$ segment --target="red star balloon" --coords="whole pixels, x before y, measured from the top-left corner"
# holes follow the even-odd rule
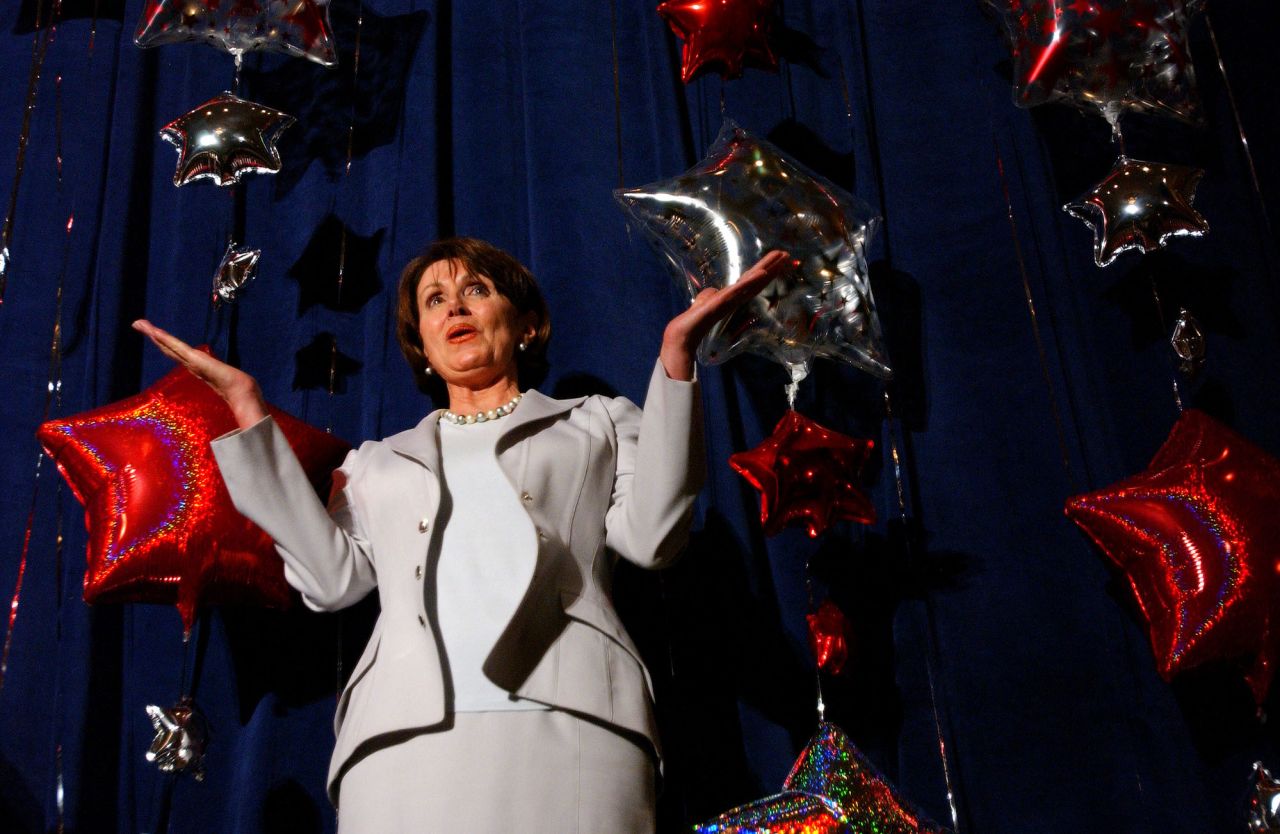
[[[328,17],[328,0],[146,0],[135,35],[135,42],[140,48],[191,41],[203,41],[239,58],[245,51],[256,50],[274,51],[311,60],[325,66],[337,64]]]
[[[284,607],[289,599],[282,564],[269,537],[235,510],[209,447],[210,440],[237,428],[232,412],[212,389],[183,368],[177,368],[138,395],[70,418],[44,423],[37,436],[85,508],[88,539],[84,593],[85,602],[148,602],[176,604],[188,634],[201,604],[230,602]],[[314,483],[321,487],[348,448],[341,440],[274,409],[270,410]]]
[[[871,439],[855,439],[830,430],[794,411],[788,411],[776,426],[772,435],[755,448],[730,455],[729,464],[761,493],[761,520],[766,534],[772,537],[790,523],[804,523],[811,537],[816,537],[838,518],[873,524],[876,511],[857,483],[861,469],[874,446]]]
[[[1272,618],[1277,606],[1277,573],[1280,569],[1280,462],[1200,411],[1186,410],[1146,471],[1102,490],[1069,499],[1065,512],[1125,573],[1148,624],[1149,635],[1161,675],[1167,680],[1177,673],[1216,659],[1251,658],[1254,662],[1247,679],[1260,704],[1272,678],[1277,646]]]
[[[1189,18],[1200,8],[1200,0],[986,0],[1001,16],[1007,30],[1015,65],[1015,103],[1026,108],[1059,98],[1083,108],[1097,107],[1114,127],[1123,109],[1153,110],[1188,120],[1198,119],[1198,105],[1188,44]]]
[[[778,62],[768,41],[774,17],[774,0],[665,0],[656,8],[677,36],[684,40],[681,75],[683,82],[688,83],[700,74],[717,67],[725,78],[741,77],[745,65],[776,71]]]
[[[810,645],[819,669],[833,675],[839,675],[848,659],[850,626],[843,612],[835,603],[829,599],[823,601],[816,612],[805,615],[809,631]]]
[[[902,797],[869,760],[865,758],[838,726],[824,721],[815,736],[801,753],[784,783],[782,792],[729,811],[712,821],[694,827],[695,834],[878,834],[944,834],[944,830],[931,821]]]
[[[1094,252],[1095,262],[1100,268],[1109,265],[1122,252],[1133,249],[1148,253],[1164,246],[1172,237],[1187,236],[1199,237],[1209,231],[1208,223],[1192,206],[1196,188],[1204,172],[1199,169],[1176,165],[1136,160],[1121,156],[1106,177],[1078,200],[1064,206],[1064,210],[1082,221],[1094,231],[1095,241]]]

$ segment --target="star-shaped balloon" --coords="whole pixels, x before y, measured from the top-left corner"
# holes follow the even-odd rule
[[[1104,489],[1069,499],[1066,513],[1126,575],[1144,616],[1160,674],[1167,680],[1179,672],[1219,659],[1253,659],[1247,678],[1259,704],[1270,685],[1278,647],[1273,615],[1277,608],[1277,572],[1280,568],[1280,462],[1201,411],[1189,409],[1183,413],[1146,471]]]
[[[731,810],[712,821],[695,827],[696,834],[873,834],[943,834],[944,830],[910,805],[857,749],[838,726],[824,721],[815,736],[803,750],[785,781],[782,792]]]
[[[188,773],[201,782],[205,776],[204,757],[209,738],[208,723],[202,712],[191,699],[185,698],[172,708],[167,709],[154,705],[147,705],[145,709],[156,735],[145,755],[146,760],[156,764],[160,771],[166,773]]]
[[[1280,834],[1280,781],[1275,779],[1260,760],[1253,764],[1254,774],[1254,784],[1248,802],[1248,830],[1250,834]]]
[[[761,519],[766,535],[775,535],[789,524],[800,523],[806,526],[810,536],[815,537],[840,518],[869,524],[875,521],[875,511],[868,497],[857,484],[862,467],[874,446],[874,440],[852,438],[826,428],[790,409],[778,423],[771,436],[751,450],[735,453],[729,457],[729,464],[761,493]]]
[[[248,50],[267,50],[305,58],[325,66],[337,64],[328,16],[328,0],[146,0],[135,34],[135,42],[140,48],[192,41],[202,41],[228,52],[238,59]]]
[[[281,132],[295,122],[293,117],[265,106],[241,99],[229,93],[224,92],[166,125],[159,135],[178,149],[179,157],[173,180],[176,187],[201,179],[210,178],[222,186],[231,185],[248,173],[275,173],[281,169],[281,160],[275,144]]]
[[[890,376],[870,285],[865,253],[878,220],[867,206],[823,178],[808,171],[771,145],[727,121],[705,158],[691,170],[674,178],[615,193],[616,198],[675,268],[677,279],[691,298],[704,288],[729,286],[770,250],[784,250],[800,263],[796,269],[780,275],[758,295],[713,328],[699,347],[699,358],[708,363],[720,363],[747,349],[793,368],[805,368],[814,355],[839,359],[881,377]]]
[[[40,426],[37,437],[85,508],[88,537],[84,591],[85,602],[147,602],[176,604],[188,634],[201,604],[240,603],[284,607],[289,600],[282,564],[268,535],[236,511],[212,455],[209,441],[237,427],[229,407],[210,387],[182,368],[176,368],[139,394],[116,403]],[[321,487],[349,448],[341,440],[272,408],[271,412],[314,483]]]
[[[806,615],[811,648],[818,668],[832,675],[838,675],[843,669],[848,658],[850,625],[842,610],[828,598],[822,602],[817,611]]]
[[[234,301],[242,288],[256,277],[257,267],[262,251],[238,247],[234,241],[230,241],[226,251],[214,275],[213,281],[212,300],[215,307],[221,303]]]
[[[774,0],[717,0],[713,3],[702,0],[665,0],[656,8],[675,34],[684,41],[681,73],[682,81],[687,83],[709,69],[718,68],[724,78],[740,78],[746,65],[776,71],[777,60],[769,41],[775,15]]]
[[[1188,42],[1189,19],[1200,7],[1200,0],[986,0],[1003,19],[1014,59],[1015,102],[1025,108],[1058,99],[1086,108],[1098,108],[1114,128],[1123,109],[1152,110],[1194,122],[1200,115]]]
[[[1098,267],[1106,267],[1122,252],[1136,248],[1148,253],[1164,246],[1171,238],[1181,236],[1199,237],[1209,231],[1208,223],[1192,206],[1197,186],[1204,172],[1200,169],[1131,159],[1121,155],[1109,174],[1078,200],[1064,206],[1064,210],[1081,220],[1093,230],[1095,238],[1094,257]]]

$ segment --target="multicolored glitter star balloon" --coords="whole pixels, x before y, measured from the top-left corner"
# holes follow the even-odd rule
[[[268,535],[236,512],[208,445],[211,440],[236,428],[232,412],[211,388],[184,369],[178,367],[136,396],[81,414],[41,425],[37,437],[85,508],[88,539],[84,593],[85,602],[144,602],[176,604],[188,634],[201,604],[238,603],[284,607],[289,600],[282,564]],[[343,441],[272,408],[271,412],[313,481],[321,487],[348,449]]]
[[[713,3],[702,0],[663,0],[656,9],[668,23],[673,32],[684,41],[681,74],[682,82],[688,83],[702,73],[717,68],[725,79],[740,78],[746,65],[776,72],[778,63],[769,41],[775,15],[774,0],[717,0]]]
[[[1175,165],[1134,160],[1120,156],[1109,174],[1078,200],[1064,206],[1064,210],[1081,220],[1093,230],[1095,235],[1094,261],[1100,268],[1109,265],[1120,253],[1130,249],[1139,249],[1148,253],[1164,246],[1171,238],[1181,236],[1200,236],[1209,231],[1208,222],[1192,207],[1196,188],[1204,172],[1198,169]]]
[[[295,122],[292,116],[224,92],[168,124],[160,132],[160,136],[178,149],[179,157],[173,180],[176,187],[201,179],[211,179],[221,186],[232,185],[247,173],[275,173],[281,169],[281,160],[275,144],[281,132]]]
[[[811,648],[814,654],[817,668],[832,675],[839,675],[848,659],[850,626],[842,610],[828,598],[822,602],[817,611],[806,615]]]
[[[168,709],[149,704],[145,709],[156,735],[145,755],[146,760],[156,764],[160,771],[166,773],[188,773],[197,781],[203,781],[205,775],[204,766],[204,757],[209,738],[208,723],[202,712],[191,699],[185,698],[172,708]]]
[[[703,362],[720,363],[746,350],[776,360],[795,373],[816,356],[838,359],[884,379],[890,376],[870,284],[865,254],[878,220],[867,206],[828,181],[805,169],[774,147],[727,121],[705,159],[676,178],[614,193],[619,203],[674,267],[678,282],[691,299],[707,286],[728,287],[772,249],[785,251],[800,263],[796,269],[780,274],[765,290],[715,325],[699,346],[698,356]]]
[[[1280,834],[1280,781],[1275,779],[1261,761],[1256,761],[1253,766],[1254,785],[1248,801],[1248,830],[1250,834]]]
[[[911,806],[855,747],[845,733],[836,725],[824,722],[801,754],[784,783],[782,792],[731,810],[712,821],[695,827],[696,834],[943,834],[944,830]]]
[[[247,50],[267,50],[305,58],[325,66],[337,64],[328,17],[328,0],[146,0],[135,34],[135,43],[141,48],[192,41],[203,41],[240,58]]]
[[[871,524],[875,519],[875,511],[869,499],[857,484],[861,469],[875,445],[873,440],[852,438],[826,428],[790,409],[778,423],[771,436],[752,450],[731,454],[729,464],[761,493],[761,519],[765,534],[774,536],[790,523],[805,524],[811,537],[816,537],[836,520],[843,519]]]
[[[1214,660],[1243,658],[1254,661],[1247,677],[1257,702],[1261,703],[1271,682],[1277,653],[1277,573],[1280,569],[1280,462],[1202,412],[1186,410],[1146,471],[1101,490],[1072,498],[1066,503],[1066,513],[1126,575],[1145,617],[1159,672],[1167,681],[1180,672]]]
[[[212,293],[212,301],[215,307],[224,302],[231,302],[236,299],[240,290],[256,277],[257,267],[262,251],[238,247],[234,241],[230,241],[222,259],[214,275]]]
[[[1200,117],[1188,40],[1189,21],[1202,4],[1197,0],[985,0],[1001,17],[1008,33],[1015,66],[1015,102],[1024,108],[1059,99],[1083,108],[1098,108],[1114,128],[1123,109],[1159,111],[1192,122]]]

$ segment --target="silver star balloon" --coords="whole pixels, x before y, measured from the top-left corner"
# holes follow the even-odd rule
[[[255,278],[261,250],[238,247],[233,239],[228,245],[227,249],[214,275],[213,281],[212,300],[215,308],[222,303],[236,300],[238,293],[244,286]]]
[[[769,250],[786,250],[800,265],[779,276],[757,296],[712,329],[699,348],[699,358],[706,363],[720,363],[746,350],[777,360],[798,377],[814,356],[836,358],[884,379],[890,376],[869,281],[866,252],[878,220],[869,207],[823,178],[803,168],[777,148],[727,121],[703,160],[681,176],[614,193],[617,200],[671,263],[679,281],[691,298],[704,288],[730,286]]]
[[[146,0],[135,35],[135,43],[140,47],[195,41],[202,41],[232,54],[238,61],[244,52],[254,50],[274,51],[305,58],[325,66],[337,64],[328,16],[328,0]]]
[[[160,136],[178,149],[179,157],[173,180],[176,187],[201,179],[211,179],[223,186],[234,184],[244,175],[250,173],[274,173],[280,170],[281,160],[275,145],[280,133],[295,121],[293,117],[268,107],[245,100],[224,92],[168,124],[160,132]]]
[[[1280,834],[1280,781],[1275,779],[1260,760],[1254,763],[1254,786],[1251,792],[1248,805],[1248,831],[1252,834]]]
[[[209,737],[207,719],[190,698],[183,698],[176,706],[168,709],[149,704],[145,709],[156,734],[145,756],[147,761],[155,763],[163,773],[188,773],[199,782],[204,778],[204,756]]]
[[[1148,253],[1164,246],[1171,238],[1181,236],[1200,236],[1209,231],[1208,223],[1192,206],[1196,188],[1204,172],[1196,168],[1130,159],[1122,155],[1117,160],[1110,173],[1077,201],[1064,205],[1064,210],[1082,221],[1095,232],[1094,258],[1099,267],[1106,267],[1122,252],[1136,248]]]

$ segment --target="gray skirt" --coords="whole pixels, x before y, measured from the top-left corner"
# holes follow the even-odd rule
[[[557,834],[653,834],[655,823],[655,781],[652,754],[638,743],[608,729],[557,710],[456,713],[450,729],[420,734],[370,753],[351,766],[341,778],[338,815],[339,834],[433,834],[437,832]]]

